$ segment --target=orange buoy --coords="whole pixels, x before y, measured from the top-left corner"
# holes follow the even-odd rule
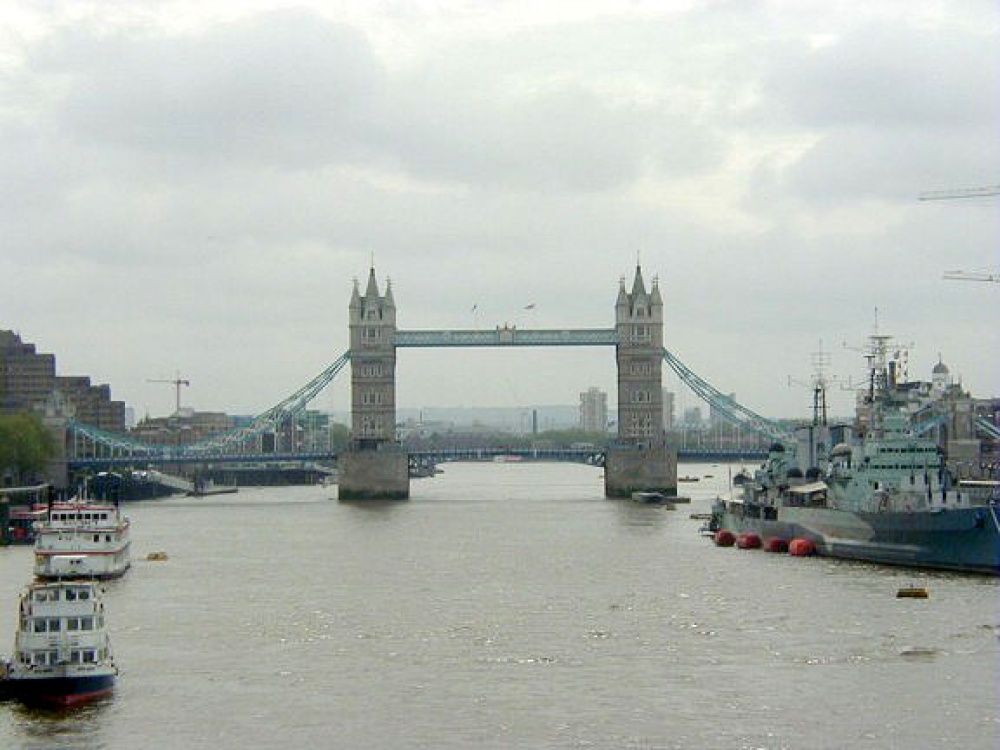
[[[732,531],[723,529],[716,532],[713,538],[716,545],[722,547],[731,547],[735,542],[736,538]]]
[[[745,532],[738,535],[736,539],[736,547],[743,549],[752,549],[761,548],[761,537],[755,533],[749,532]]]
[[[765,551],[775,553],[784,553],[788,551],[789,545],[787,540],[779,537],[769,537],[764,540],[764,547]]]
[[[815,545],[811,540],[802,538],[795,538],[790,543],[788,549],[789,553],[793,556],[810,556],[816,554],[816,549]]]

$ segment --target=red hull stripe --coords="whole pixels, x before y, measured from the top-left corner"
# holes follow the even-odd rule
[[[113,691],[113,687],[110,687],[85,693],[78,693],[67,695],[53,695],[49,696],[43,695],[35,698],[38,702],[56,706],[67,707],[77,705],[95,700],[111,695]]]

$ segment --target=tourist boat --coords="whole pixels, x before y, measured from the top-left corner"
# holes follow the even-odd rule
[[[713,507],[712,530],[733,535],[754,534],[766,542],[770,539],[811,543],[817,555],[905,566],[1000,575],[1000,482],[992,480],[956,481],[937,442],[924,436],[911,421],[904,388],[895,388],[894,368],[888,368],[873,380],[881,385],[870,390],[866,404],[870,420],[860,438],[834,445],[824,468],[812,467],[803,472],[797,459],[806,441],[795,444],[774,443],[764,465],[744,486],[741,500],[717,500]],[[885,363],[884,350],[874,352],[873,361]]]
[[[116,504],[74,499],[67,502],[55,503],[50,506],[45,518],[36,525],[34,574],[41,579],[86,578],[115,578],[125,573],[131,565],[130,551],[129,520],[120,514]]]
[[[28,586],[20,599],[18,624],[12,657],[3,677],[3,693],[30,705],[63,707],[82,703],[109,695],[113,689],[117,672],[111,651],[101,590],[94,581],[61,581],[57,582],[37,582]]]
[[[47,505],[47,501],[51,496],[53,489],[49,483],[25,487],[0,487],[0,545],[28,545],[34,543],[36,523],[45,517]]]
[[[13,545],[27,545],[34,544],[36,537],[36,530],[39,523],[45,519],[47,512],[44,506],[30,506],[10,510],[8,518],[8,525],[6,543]]]

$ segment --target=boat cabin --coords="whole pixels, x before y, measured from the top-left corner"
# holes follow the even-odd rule
[[[827,501],[828,485],[824,482],[813,482],[789,487],[784,496],[784,505],[788,507],[827,507]]]
[[[49,521],[54,524],[65,525],[89,525],[93,524],[106,525],[113,520],[113,511],[109,508],[97,506],[84,506],[67,508],[56,506],[49,514]]]

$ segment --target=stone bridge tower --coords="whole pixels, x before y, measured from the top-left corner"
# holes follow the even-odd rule
[[[663,351],[663,305],[657,282],[654,278],[651,291],[647,293],[640,267],[637,266],[631,292],[627,293],[624,278],[621,282],[616,305],[616,330],[618,342],[616,349],[618,386],[618,440],[624,444],[644,446],[655,444],[663,436],[662,371]]]
[[[381,444],[393,443],[395,439],[395,355],[396,311],[390,284],[387,280],[385,296],[380,296],[374,268],[370,272],[364,296],[359,295],[359,283],[355,281],[349,309],[349,325],[351,354],[352,440],[358,448],[376,449]]]
[[[351,389],[352,417],[350,449],[340,457],[339,498],[343,500],[387,499],[406,499],[409,495],[408,456],[397,443],[395,433],[396,308],[389,281],[384,295],[380,295],[374,269],[371,268],[364,295],[360,291],[356,280],[349,307],[349,323],[351,358]]]
[[[625,279],[621,281],[615,308],[616,317],[618,400],[618,442],[610,447],[606,456],[605,489],[608,497],[626,497],[637,491],[654,491],[676,496],[676,452],[666,446],[663,416],[662,364],[663,360],[663,304],[657,281],[653,281],[651,289],[647,292],[640,266],[637,265],[631,291],[627,291]]]

